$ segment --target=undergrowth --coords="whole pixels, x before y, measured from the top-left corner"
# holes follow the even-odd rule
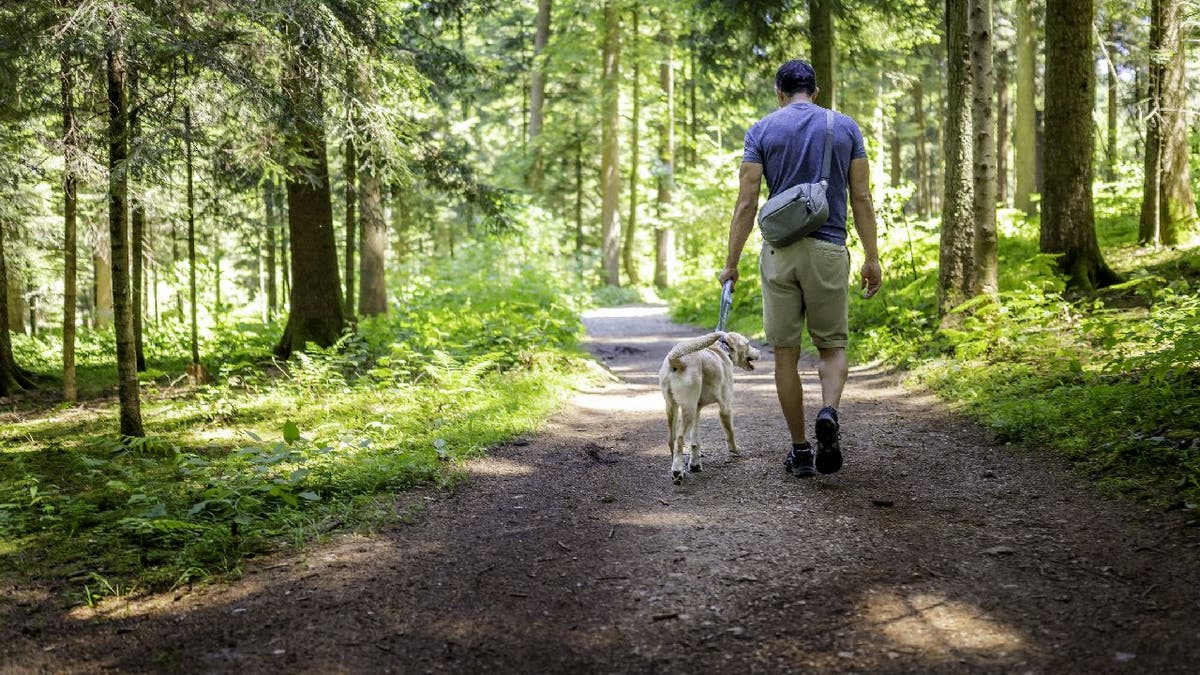
[[[883,290],[869,302],[851,292],[851,355],[858,362],[878,362],[910,370],[910,380],[931,387],[956,407],[994,431],[1001,440],[1027,446],[1056,448],[1105,491],[1150,499],[1163,508],[1185,509],[1193,522],[1200,521],[1200,301],[1200,251],[1194,246],[1174,250],[1137,248],[1138,186],[1099,185],[1096,194],[1097,232],[1106,258],[1127,279],[1125,283],[1089,295],[1067,294],[1052,257],[1038,253],[1038,220],[1012,210],[1000,210],[1000,295],[994,299],[977,299],[958,308],[943,328],[936,311],[937,220],[920,221],[905,212],[905,191],[890,191],[881,207],[881,256],[886,275]],[[690,277],[671,293],[672,315],[678,320],[705,326],[716,325],[718,291],[716,276],[724,257],[723,240],[716,232]],[[748,244],[735,297],[730,329],[761,338],[761,307],[755,246]],[[855,251],[851,283],[857,284],[862,255]]]
[[[579,374],[580,297],[556,280],[565,277],[543,266],[508,264],[486,251],[459,265],[442,261],[436,270],[403,270],[401,299],[386,316],[363,320],[333,348],[310,348],[287,363],[269,357],[279,326],[232,322],[210,328],[203,350],[214,383],[194,388],[175,382],[184,362],[161,357],[188,352],[177,328],[147,332],[147,360],[163,374],[145,386],[143,412],[150,438],[119,439],[111,398],[13,421],[0,432],[0,565],[24,579],[65,579],[75,600],[90,603],[117,588],[163,588],[238,571],[244,558],[318,537],[334,529],[371,528],[403,517],[396,507],[396,492],[420,484],[451,486],[463,478],[461,461],[537,427]],[[57,367],[54,335],[20,340],[20,359],[48,377]],[[83,371],[101,373],[112,356],[103,333],[81,334],[79,360]]]

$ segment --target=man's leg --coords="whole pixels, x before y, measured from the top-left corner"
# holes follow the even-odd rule
[[[820,356],[817,369],[822,391],[823,406],[828,406],[836,409],[840,407],[840,401],[848,373],[848,363],[844,348],[837,347],[819,349]]]
[[[798,363],[801,351],[799,347],[776,347],[775,352],[775,380],[778,398],[791,436],[792,444],[802,444],[806,442],[805,417],[801,380],[798,371]]]

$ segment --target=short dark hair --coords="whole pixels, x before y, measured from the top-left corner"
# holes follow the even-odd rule
[[[788,96],[801,92],[811,95],[816,91],[817,84],[814,68],[807,62],[800,59],[793,59],[781,65],[776,74],[775,85],[778,90]]]

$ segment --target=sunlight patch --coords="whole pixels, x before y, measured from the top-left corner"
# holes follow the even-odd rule
[[[900,645],[932,653],[950,656],[955,650],[1010,652],[1023,646],[1024,640],[1018,632],[990,617],[978,607],[935,594],[917,593],[905,596],[892,591],[870,592],[865,604],[864,615],[871,627]]]
[[[694,514],[665,511],[620,511],[613,514],[609,521],[615,525],[624,525],[638,527],[671,528],[693,527],[698,524],[702,524],[701,518]]]
[[[661,412],[665,408],[661,392],[656,391],[633,396],[616,394],[578,394],[570,401],[576,406],[588,410],[612,412]]]
[[[594,318],[621,318],[655,316],[665,316],[666,312],[666,306],[654,306],[637,305],[633,306],[624,306],[597,308],[588,310],[583,313],[583,318],[587,319]]]
[[[479,475],[504,477],[529,475],[533,473],[533,468],[525,464],[502,458],[494,457],[471,462],[465,467],[468,472]]]

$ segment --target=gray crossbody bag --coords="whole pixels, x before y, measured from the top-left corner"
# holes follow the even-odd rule
[[[826,109],[826,133],[820,183],[801,183],[771,197],[760,210],[758,220],[762,236],[773,248],[783,248],[816,231],[825,224],[829,216],[829,207],[826,194],[831,167],[833,143],[833,111]]]

